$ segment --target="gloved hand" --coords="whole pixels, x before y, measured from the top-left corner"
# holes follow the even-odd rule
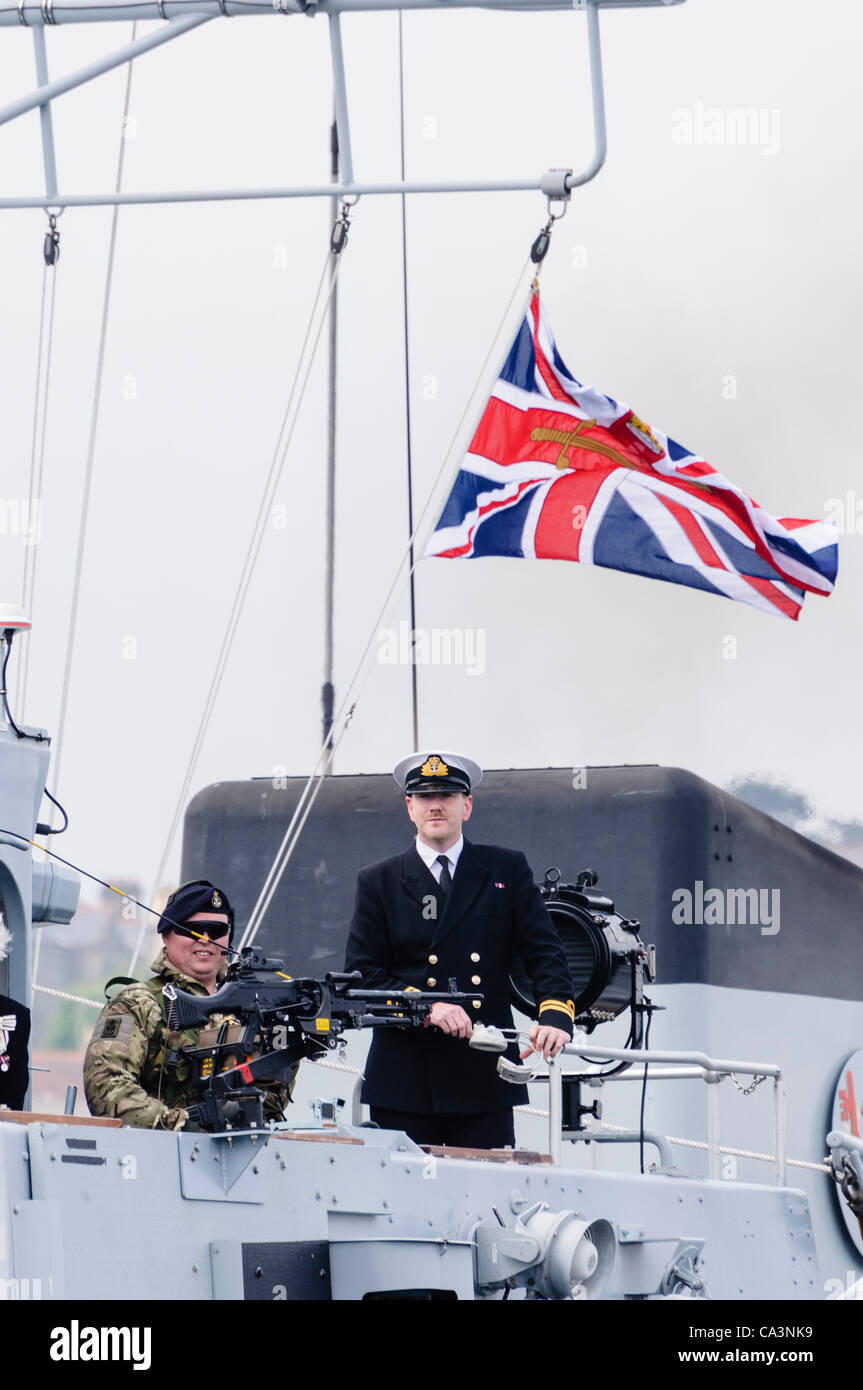
[[[164,1111],[159,1122],[159,1127],[170,1131],[201,1132],[203,1127],[190,1117],[190,1111],[180,1107],[175,1107]]]
[[[200,1105],[189,1106],[183,1113],[185,1119],[182,1125],[183,1132],[190,1133],[201,1133],[208,1132],[202,1122],[203,1118],[202,1109]]]

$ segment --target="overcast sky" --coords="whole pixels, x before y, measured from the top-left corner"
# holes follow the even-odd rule
[[[488,767],[654,762],[685,767],[714,782],[772,776],[808,794],[823,815],[858,816],[860,647],[863,505],[859,436],[861,164],[857,102],[863,15],[853,0],[818,10],[800,0],[689,0],[685,6],[602,16],[610,155],[598,179],[574,195],[543,269],[543,297],[568,368],[704,456],[775,515],[847,517],[835,595],[808,598],[798,624],[699,592],[560,562],[424,562],[417,570],[418,625],[468,630],[475,666],[420,668],[420,741],[461,749]],[[101,876],[152,886],[237,584],[329,240],[329,204],[298,200],[121,210],[87,541],[60,782],[50,781],[72,818],[60,850]],[[215,21],[135,63],[124,175],[125,189],[271,185],[327,181],[331,103],[327,20],[271,16]],[[590,160],[585,16],[467,12],[404,17],[408,178],[525,177]],[[323,658],[325,381],[323,353],[315,366],[226,675],[192,784],[309,771],[318,756]],[[336,695],[342,696],[402,557],[407,535],[400,200],[368,196],[357,206],[341,270],[336,638]],[[539,193],[413,197],[408,206],[410,378],[415,511],[422,509],[546,209]],[[15,718],[56,729],[94,386],[111,210],[69,210],[63,215],[28,697]],[[0,212],[2,498],[28,496],[45,217],[40,211]],[[397,17],[349,16],[344,28],[357,178],[398,178],[399,135]],[[55,102],[59,188],[84,193],[113,185],[126,78],[121,71]],[[412,747],[409,667],[374,662],[335,771],[384,771]],[[43,191],[38,117],[0,128],[0,183],[7,194]],[[51,28],[47,44],[52,77],[128,40],[128,24]],[[9,101],[33,85],[32,35],[13,27],[0,31],[0,87]],[[0,535],[0,599],[19,599],[25,548],[20,535]],[[389,625],[409,616],[404,599]]]

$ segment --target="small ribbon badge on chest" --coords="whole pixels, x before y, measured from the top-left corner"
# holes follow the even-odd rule
[[[0,1016],[0,1072],[8,1072],[10,1064],[10,1060],[7,1050],[9,1042],[9,1034],[17,1027],[17,1019],[15,1015]]]

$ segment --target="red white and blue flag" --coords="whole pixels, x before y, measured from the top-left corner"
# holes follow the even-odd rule
[[[576,381],[557,352],[547,315],[534,294],[425,553],[428,557],[461,558],[499,556],[580,561],[698,588],[796,619],[806,592],[830,594],[837,573],[837,531],[825,521],[773,517],[704,460],[639,419],[628,406]]]

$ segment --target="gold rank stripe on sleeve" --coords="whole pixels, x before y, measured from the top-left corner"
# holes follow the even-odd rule
[[[567,1014],[574,1024],[574,1003],[571,999],[564,1002],[558,1000],[550,999],[545,1000],[541,1003],[538,1011],[540,1015],[547,1010],[555,1010]]]

